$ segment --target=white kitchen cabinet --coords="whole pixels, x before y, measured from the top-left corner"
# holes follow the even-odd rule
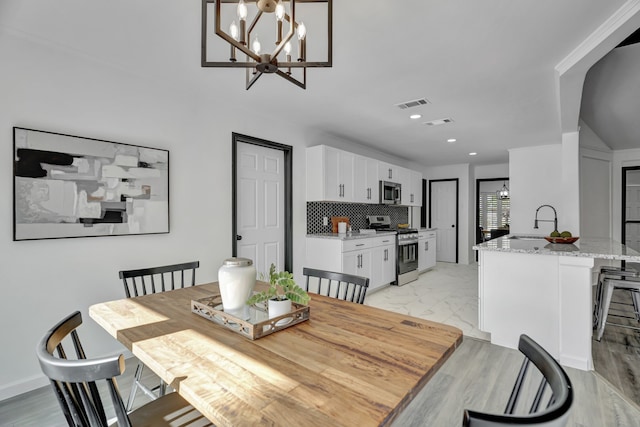
[[[344,252],[342,255],[343,263],[343,270],[342,272],[369,278],[371,283],[372,275],[372,253],[371,249],[361,249],[348,252]]]
[[[436,231],[419,231],[418,238],[418,249],[419,253],[418,258],[418,268],[419,272],[422,272],[436,266]]]
[[[402,205],[409,206],[413,206],[422,207],[422,174],[419,172],[407,169],[403,169],[398,172],[402,186]]]
[[[380,161],[378,163],[378,176],[379,180],[392,182],[399,183],[399,170],[404,168],[399,167],[399,166]]]
[[[401,205],[408,206],[422,206],[422,175],[418,172],[388,163],[324,145],[306,148],[306,187],[307,201],[326,201],[380,204],[380,181],[387,181],[402,184]]]
[[[306,154],[307,178],[307,201],[333,201],[354,202],[354,161],[355,155],[345,151],[322,145],[318,146],[307,148]]]
[[[410,176],[408,181],[409,183],[409,206],[413,206],[422,207],[422,174],[419,172],[410,170],[409,172]]]
[[[369,287],[371,289],[375,289],[396,281],[396,247],[395,236],[390,236],[385,239],[381,239],[380,246],[373,247],[372,254],[372,277],[376,280],[371,280]]]
[[[356,155],[354,157],[354,194],[353,201],[363,203],[375,204],[379,203],[379,190],[378,167],[378,161],[373,159],[362,156]]]
[[[306,258],[305,267],[351,274],[370,278],[369,289],[372,290],[383,286],[396,280],[396,263],[395,244],[396,238],[394,234],[385,234],[387,235],[345,239],[308,236],[306,240]]]

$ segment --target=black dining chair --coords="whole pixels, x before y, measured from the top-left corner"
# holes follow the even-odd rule
[[[343,273],[307,268],[303,268],[303,274],[306,278],[304,286],[305,291],[353,302],[363,304],[369,284],[369,278]]]
[[[503,414],[491,414],[468,410],[464,410],[463,427],[492,427],[524,425],[531,426],[561,427],[566,426],[569,414],[573,401],[573,392],[570,379],[560,364],[543,348],[531,338],[524,334],[520,336],[518,348],[525,356],[508,402]],[[529,366],[531,362],[541,373],[542,377],[528,410],[529,412],[521,415],[518,409],[518,402],[526,379]],[[550,391],[550,395],[546,404],[542,404],[548,384]]]
[[[37,345],[36,352],[43,373],[49,378],[59,404],[69,427],[145,426],[164,427],[170,426],[195,427],[212,425],[203,415],[176,393],[167,394],[129,413],[125,409],[116,380],[125,370],[124,355],[95,358],[91,359],[87,358],[76,329],[82,324],[81,312],[76,311],[63,319],[47,332]],[[105,405],[109,400],[112,405]]]
[[[199,260],[185,263],[140,269],[119,271],[119,277],[123,281],[125,292],[127,298],[172,290],[179,288],[183,288],[187,285],[194,286],[195,282],[196,269],[199,268]],[[127,411],[131,411],[138,388],[150,398],[154,399],[166,393],[166,384],[161,380],[157,386],[151,388],[144,384],[141,380],[145,364],[139,363],[136,368],[134,379],[127,403],[126,407]]]

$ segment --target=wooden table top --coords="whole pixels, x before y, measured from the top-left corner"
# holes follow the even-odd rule
[[[89,314],[100,325],[214,423],[219,426],[244,426],[267,425],[290,426],[374,426],[390,424],[447,359],[462,341],[462,332],[457,328],[367,306],[312,294],[309,320],[253,341],[191,312],[191,300],[207,297],[218,292],[217,282],[178,290],[97,304],[90,307]]]

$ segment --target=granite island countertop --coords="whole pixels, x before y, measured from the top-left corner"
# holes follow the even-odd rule
[[[352,240],[368,238],[372,238],[384,236],[397,234],[396,231],[388,231],[372,233],[361,233],[357,231],[349,232],[345,234],[333,233],[325,233],[307,234],[306,237],[311,238],[337,239],[342,240]]]
[[[544,255],[569,256],[628,261],[640,262],[640,252],[630,248],[612,239],[600,238],[581,238],[573,244],[566,244],[550,243],[545,240],[543,236],[523,236],[510,234],[505,236],[491,240],[487,242],[473,246],[473,249],[481,251],[485,250],[490,251]]]

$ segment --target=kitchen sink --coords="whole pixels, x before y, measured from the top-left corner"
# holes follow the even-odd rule
[[[544,237],[542,236],[525,236],[517,235],[513,235],[508,237],[509,239],[518,240],[544,240]]]

